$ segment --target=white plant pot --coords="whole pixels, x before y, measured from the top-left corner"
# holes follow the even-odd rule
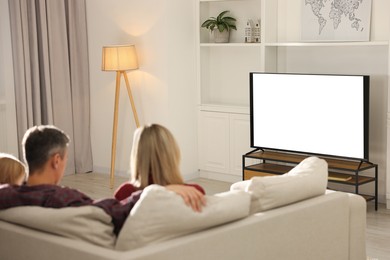
[[[228,43],[229,41],[230,31],[226,30],[225,30],[221,32],[217,29],[216,28],[213,32],[214,36],[214,42],[217,43]]]

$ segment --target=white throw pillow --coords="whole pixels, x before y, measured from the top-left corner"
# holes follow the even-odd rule
[[[158,185],[150,185],[144,189],[139,201],[135,205],[120,232],[116,244],[115,249],[120,250],[128,250],[138,248],[156,242],[166,240],[228,222],[245,217],[249,215],[250,197],[248,193],[240,191],[232,192],[226,192],[210,196],[206,196],[206,206],[203,207],[202,212],[194,212],[191,207],[187,206],[181,196]]]
[[[115,236],[113,232],[113,225],[111,222],[111,217],[100,208],[95,206],[87,206],[60,208],[61,209],[51,208],[45,208],[37,206],[21,206],[0,211],[0,219],[5,221],[46,232],[74,239],[87,241],[93,244],[108,248],[113,248],[115,243]]]
[[[240,190],[248,192],[251,194],[251,213],[263,211],[289,204],[319,195],[324,194],[326,189],[328,179],[328,166],[325,160],[315,157],[308,157],[287,173],[282,175],[259,177],[254,177],[250,180],[235,183],[231,186],[231,190]]]

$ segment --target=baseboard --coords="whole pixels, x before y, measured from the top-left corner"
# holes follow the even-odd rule
[[[199,171],[198,171],[191,173],[187,174],[183,174],[183,178],[185,182],[195,179],[199,178],[200,176],[200,175]]]

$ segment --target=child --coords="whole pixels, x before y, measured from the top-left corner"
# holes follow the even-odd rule
[[[151,125],[138,128],[134,134],[132,151],[131,152],[130,165],[131,175],[130,182],[123,183],[116,191],[114,195],[117,200],[122,200],[128,197],[134,192],[142,189],[151,184],[156,184],[164,186],[172,184],[181,184],[194,187],[203,194],[205,194],[204,189],[198,185],[194,184],[184,184],[179,168],[180,158],[180,153],[179,148],[173,136],[167,128],[157,124],[153,124]]]
[[[21,184],[25,181],[26,175],[26,170],[24,164],[21,162],[15,157],[9,154],[1,153],[0,154],[0,184],[22,185]]]

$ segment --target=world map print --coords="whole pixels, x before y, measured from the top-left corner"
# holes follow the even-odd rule
[[[302,17],[302,40],[357,40],[365,41],[369,40],[370,17],[371,13],[371,0],[303,0]]]

